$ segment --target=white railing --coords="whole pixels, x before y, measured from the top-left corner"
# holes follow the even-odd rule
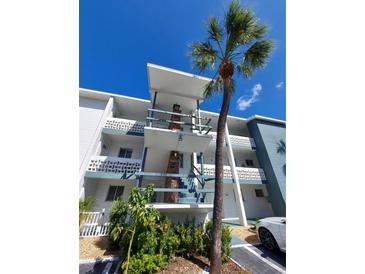
[[[84,212],[82,213],[83,217],[83,221],[80,227],[79,232],[79,236],[82,237],[93,237],[104,236],[108,235],[108,216],[105,215],[105,210],[104,208],[102,212]]]
[[[261,181],[266,179],[264,172],[261,168],[254,168],[240,167],[236,167],[239,179],[242,180]],[[211,176],[215,176],[215,165],[208,164],[204,164],[204,175]],[[223,177],[226,178],[232,178],[232,175],[230,166],[224,166],[223,173]],[[197,166],[198,169],[201,173],[201,167]]]
[[[100,172],[118,174],[123,174],[128,173],[126,174],[134,173],[140,171],[141,165],[141,160],[137,159],[131,159],[114,157],[104,156],[94,156],[90,161],[88,166],[87,171],[92,172]]]
[[[104,128],[118,130],[125,132],[135,133],[140,134],[144,134],[144,131],[145,123],[141,121],[130,120],[126,119],[116,118],[108,118],[105,123]]]
[[[230,139],[232,146],[239,147],[243,147],[249,149],[255,149],[256,147],[256,145],[253,138],[240,136],[234,135],[230,135]],[[215,145],[216,141],[216,137],[217,133],[215,132],[208,133],[213,136],[213,139],[211,140],[211,144]]]

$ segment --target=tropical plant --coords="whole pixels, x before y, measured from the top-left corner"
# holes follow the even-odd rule
[[[79,203],[79,226],[81,226],[83,224],[85,216],[85,212],[91,211],[93,206],[94,206],[96,202],[96,198],[92,196],[89,196],[84,199],[85,200],[80,200]]]
[[[222,229],[221,248],[221,259],[223,263],[228,261],[230,256],[231,256],[231,229],[226,225],[222,224],[221,229]],[[209,221],[206,226],[206,230],[204,235],[205,249],[206,254],[209,256],[211,251],[211,244],[213,239],[212,236],[212,230],[213,226],[212,221]]]
[[[122,256],[126,258],[122,266],[124,273],[151,273],[166,265],[169,260],[175,253],[180,243],[177,235],[175,235],[171,225],[171,221],[167,218],[161,218],[158,211],[148,205],[153,197],[153,185],[148,185],[146,189],[142,191],[137,188],[132,189],[129,199],[126,201],[119,199],[113,202],[109,219],[109,236],[111,247],[114,248],[119,247]]]
[[[216,17],[210,17],[207,27],[208,37],[206,41],[193,43],[190,47],[190,54],[193,59],[193,67],[198,69],[202,72],[215,67],[218,63],[218,68],[213,79],[207,85],[205,89],[205,97],[208,97],[216,93],[220,95],[223,91],[223,101],[218,119],[216,145],[215,166],[215,187],[213,221],[213,235],[211,255],[210,259],[211,273],[221,273],[221,238],[222,234],[221,227],[223,195],[223,154],[224,132],[226,124],[226,120],[232,95],[235,89],[233,76],[236,69],[237,76],[241,76],[248,78],[253,75],[254,71],[264,66],[273,47],[273,42],[265,38],[268,28],[264,25],[260,23],[251,10],[241,7],[238,1],[234,0],[229,6],[224,18],[224,22],[219,22]]]
[[[187,257],[191,257],[196,254],[201,255],[208,255],[205,253],[206,247],[205,236],[205,232],[204,228],[202,224],[195,224],[195,221],[186,221],[182,224],[174,224],[174,233],[178,236],[180,244],[177,253],[182,256]]]

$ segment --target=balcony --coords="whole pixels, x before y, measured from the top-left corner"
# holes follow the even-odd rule
[[[236,167],[237,172],[239,180],[241,184],[262,184],[266,179],[264,172],[261,168]],[[208,164],[204,164],[204,171],[203,175],[215,178],[215,165]],[[224,178],[224,182],[227,183],[232,182],[232,175],[230,166],[224,166],[223,176]],[[197,165],[197,169],[201,172],[201,167]]]
[[[102,132],[106,134],[123,135],[129,135],[144,136],[144,131],[145,123],[141,121],[130,120],[126,119],[118,118],[108,118],[103,128]]]
[[[213,128],[209,125],[210,119],[201,118],[194,115],[166,111],[155,109],[148,109],[147,125],[144,129],[145,135],[145,146],[162,150],[188,152],[203,152],[208,147],[210,142],[211,142],[212,136],[207,133]]]
[[[234,135],[230,135],[230,139],[231,143],[233,149],[242,150],[254,150],[256,149],[256,145],[253,138],[246,137]],[[208,133],[213,136],[213,138],[210,144],[211,146],[215,146],[216,142],[216,139],[217,133],[215,132]]]
[[[114,157],[102,156],[94,156],[90,161],[85,174],[85,177],[91,178],[112,179],[123,179],[128,180],[136,179],[134,173],[140,171],[141,165],[141,159],[130,159]]]

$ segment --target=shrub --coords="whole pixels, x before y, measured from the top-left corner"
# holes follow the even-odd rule
[[[111,249],[115,249],[121,245],[121,242],[123,237],[126,233],[126,219],[128,215],[128,202],[120,199],[118,199],[112,203],[112,205],[109,217],[109,242]],[[126,242],[123,242],[122,246],[125,246]]]
[[[171,224],[171,220],[167,218],[163,218],[160,225],[157,225],[158,231],[159,231],[158,235],[159,239],[159,250],[160,254],[164,254],[168,259],[172,258],[175,254],[179,247],[180,241],[178,235],[176,235],[174,230]]]
[[[228,261],[230,256],[231,256],[231,239],[230,230],[228,226],[222,224],[222,241],[221,245],[222,257],[222,262],[226,262]],[[212,235],[213,225],[212,221],[209,221],[206,226],[205,241],[205,251],[208,257],[210,257],[210,251],[212,240]]]
[[[79,203],[79,226],[81,226],[83,224],[84,220],[84,212],[87,212],[92,210],[92,208],[96,202],[96,198],[92,196],[89,196],[84,199],[85,200],[80,200]]]
[[[178,250],[179,254],[185,257],[190,257],[196,254],[203,254],[205,249],[204,238],[204,228],[202,224],[196,225],[194,221],[189,223],[188,221],[183,224],[178,224],[174,225],[174,231],[180,240],[180,244]]]
[[[159,254],[137,254],[139,255],[132,256],[128,267],[128,273],[135,274],[146,273],[150,274],[155,272],[164,267],[167,265],[168,261],[163,255]],[[124,262],[122,266],[123,270],[126,267]]]
[[[148,206],[153,195],[153,186],[149,185],[143,193],[137,188],[133,189],[127,202],[119,199],[113,202],[110,214],[109,223],[109,234],[111,247],[119,246],[121,251],[121,255],[127,259],[121,266],[125,273],[151,273],[157,269],[166,265],[169,260],[175,253],[179,245],[179,238],[175,235],[171,225],[171,221],[166,218],[161,219],[160,214],[156,209]]]

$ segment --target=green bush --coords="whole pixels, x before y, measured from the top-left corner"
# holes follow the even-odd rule
[[[128,202],[120,199],[118,199],[112,203],[112,206],[110,211],[109,220],[109,242],[110,248],[115,249],[119,247],[120,246],[125,246],[127,238],[123,240],[123,235],[127,236],[126,235],[126,219],[128,215]]]
[[[167,218],[161,218],[159,211],[148,206],[153,196],[153,186],[149,185],[143,192],[136,188],[133,189],[127,202],[119,199],[113,202],[109,220],[110,224],[109,228],[110,243],[111,247],[120,247],[121,255],[127,259],[121,266],[125,273],[152,273],[153,271],[166,265],[172,256],[174,256],[180,242],[178,237],[174,232],[171,226],[171,221]]]
[[[155,209],[148,206],[153,196],[153,188],[150,184],[143,193],[137,188],[132,189],[131,194],[127,202],[120,199],[113,202],[109,219],[109,229],[110,243],[112,247],[119,247],[121,251],[121,255],[126,258],[122,266],[124,273],[152,273],[167,265],[170,259],[176,254],[186,257],[197,255],[209,256],[209,252],[212,239],[212,222],[207,223],[205,230],[203,224],[196,224],[195,221],[172,225],[170,219],[166,218],[161,218],[160,213]],[[222,261],[226,262],[231,254],[230,245],[231,238],[229,228],[222,225]]]
[[[159,254],[137,254],[139,255],[132,256],[128,267],[128,273],[135,274],[146,273],[150,274],[155,272],[164,267],[168,265],[168,261],[163,255]],[[126,267],[124,262],[122,266],[123,270]]]
[[[228,261],[230,256],[231,256],[231,239],[230,230],[228,226],[222,224],[222,241],[221,245],[222,257],[222,262],[226,262]],[[213,225],[212,221],[209,221],[206,226],[205,239],[205,251],[208,257],[210,257],[210,251],[212,240],[212,235]]]
[[[158,229],[159,245],[159,250],[160,254],[164,254],[168,259],[172,258],[175,254],[179,247],[180,241],[178,235],[176,235],[174,230],[171,224],[171,220],[167,218],[163,218],[160,225],[157,225]]]
[[[185,257],[190,257],[195,254],[199,254],[204,255],[205,246],[204,239],[204,228],[202,224],[198,224],[196,225],[194,221],[190,222],[186,222],[183,224],[178,224],[174,225],[174,233],[178,236],[180,243],[178,250],[178,254]]]

